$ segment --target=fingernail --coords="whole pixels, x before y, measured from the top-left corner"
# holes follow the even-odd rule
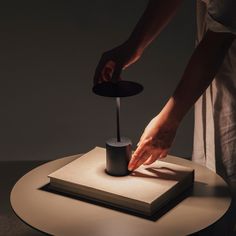
[[[131,171],[133,170],[133,167],[132,166],[128,166],[128,170]]]

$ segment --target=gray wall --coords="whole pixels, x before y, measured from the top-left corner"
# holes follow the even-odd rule
[[[1,80],[0,93],[0,105],[1,109],[0,124],[0,160],[35,160],[53,159],[63,156],[87,151],[96,145],[103,146],[106,139],[115,135],[115,103],[113,99],[95,96],[91,91],[92,81],[94,70],[102,52],[117,45],[127,38],[144,9],[147,1],[143,0],[135,1],[131,0],[121,1],[117,0],[79,1],[8,1],[1,3],[0,14],[0,76]],[[144,85],[145,89],[143,93],[134,97],[122,99],[121,103],[121,126],[122,134],[131,138],[135,145],[145,126],[155,114],[157,114],[173,91],[194,48],[195,24],[194,1],[185,0],[178,14],[173,21],[157,40],[147,49],[141,60],[123,73],[123,77],[128,80],[138,81]],[[180,128],[171,152],[175,155],[190,158],[192,150],[193,116],[191,111],[186,117]]]

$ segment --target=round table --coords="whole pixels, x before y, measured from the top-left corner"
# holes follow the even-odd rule
[[[42,187],[49,183],[49,179],[47,175],[82,155],[80,154],[51,161],[32,170],[22,177],[15,185],[12,190],[10,198],[12,207],[16,214],[27,224],[39,230],[52,235],[100,236],[118,236],[122,235],[137,236],[145,235],[152,236],[187,235],[201,230],[211,225],[222,217],[228,209],[231,203],[231,199],[227,185],[221,177],[205,167],[184,159],[172,156],[168,156],[164,161],[191,167],[195,169],[195,180],[193,189],[189,195],[155,221],[150,220],[87,202],[43,190]]]

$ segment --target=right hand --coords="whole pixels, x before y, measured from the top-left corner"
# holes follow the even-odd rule
[[[179,123],[173,121],[175,120],[170,121],[167,115],[159,114],[151,120],[145,129],[141,137],[137,148],[133,154],[128,167],[131,172],[143,164],[149,165],[159,159],[165,158],[173,142]]]
[[[94,77],[94,84],[110,81],[114,82],[120,80],[120,75],[123,69],[127,68],[129,66],[134,63],[140,58],[140,54],[135,51],[137,50],[133,50],[133,45],[127,42],[125,42],[119,46],[112,49],[103,53],[101,58],[97,66]]]

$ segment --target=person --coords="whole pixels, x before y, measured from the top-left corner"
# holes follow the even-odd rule
[[[145,129],[140,139],[129,163],[129,170],[134,170],[143,164],[147,165],[151,164],[157,160],[166,157],[175,137],[178,128],[185,115],[194,104],[195,108],[194,137],[193,160],[207,167],[221,175],[230,184],[232,192],[235,193],[236,185],[236,42],[235,38],[236,30],[236,0],[196,0],[197,16],[197,45],[173,94],[169,99],[161,111],[152,119]],[[179,8],[183,0],[150,0],[147,5],[146,9],[128,39],[122,44],[104,53],[101,58],[96,69],[94,79],[94,84],[113,79],[120,79],[120,73],[140,58],[147,47],[161,32],[169,23]]]

